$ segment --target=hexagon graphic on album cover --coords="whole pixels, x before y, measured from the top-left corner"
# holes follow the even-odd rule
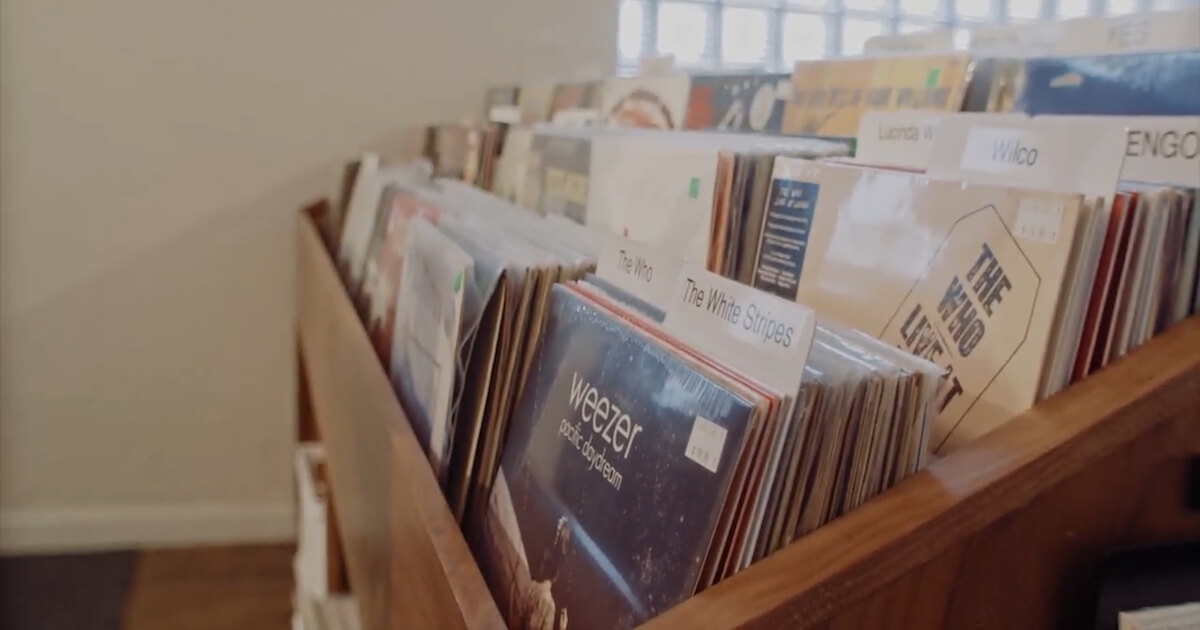
[[[946,368],[948,374],[937,399],[937,412],[957,425],[996,384],[997,379],[1021,348],[1028,337],[1042,280],[994,206],[989,204],[965,215],[955,222],[931,257],[921,277],[913,286],[880,335],[886,341]]]

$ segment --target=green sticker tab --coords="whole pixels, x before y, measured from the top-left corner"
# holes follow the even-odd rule
[[[456,278],[454,289],[455,294],[460,291],[462,287],[463,279],[463,272],[460,271]]]
[[[698,177],[692,177],[689,186],[689,197],[693,199],[698,199],[700,191],[700,181]]]
[[[935,68],[928,71],[926,81],[926,87],[936,87],[939,81],[940,73],[940,69]]]

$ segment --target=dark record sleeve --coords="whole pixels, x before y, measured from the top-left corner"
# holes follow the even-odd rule
[[[667,350],[559,285],[552,294],[546,330],[531,376],[515,411],[486,518],[475,535],[483,570],[510,627],[586,629],[628,627],[648,619],[692,595],[754,410],[749,402],[701,374]],[[718,450],[710,438],[721,433],[725,436]]]

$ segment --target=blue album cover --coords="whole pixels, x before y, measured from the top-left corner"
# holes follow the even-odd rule
[[[1200,51],[1148,53],[1066,58],[1037,58],[1024,61],[1023,80],[1016,99],[1015,110],[1031,114],[1127,115],[1185,116],[1200,115]]]
[[[509,627],[583,630],[633,627],[693,595],[755,411],[752,403],[706,375],[672,349],[561,285],[553,287],[544,337],[525,388],[514,411],[501,462],[485,516],[474,535],[481,568]]]

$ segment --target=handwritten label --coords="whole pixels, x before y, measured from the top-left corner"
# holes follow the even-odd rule
[[[685,456],[713,473],[718,472],[719,465],[727,435],[727,430],[708,419],[701,416],[695,416],[693,426],[685,450]]]
[[[640,242],[613,237],[603,247],[598,258],[596,273],[597,277],[640,300],[661,310],[666,311],[666,301],[670,296],[683,261],[666,254],[661,250]]]
[[[694,263],[686,263],[678,275],[670,303],[666,307],[665,328],[685,342],[708,351],[712,356],[784,393],[797,392],[815,331],[815,316],[811,309],[709,272]]]
[[[1024,198],[1019,205],[1014,228],[1015,237],[1034,240],[1052,244],[1058,243],[1064,208],[1061,203],[1053,200],[1033,198]]]

